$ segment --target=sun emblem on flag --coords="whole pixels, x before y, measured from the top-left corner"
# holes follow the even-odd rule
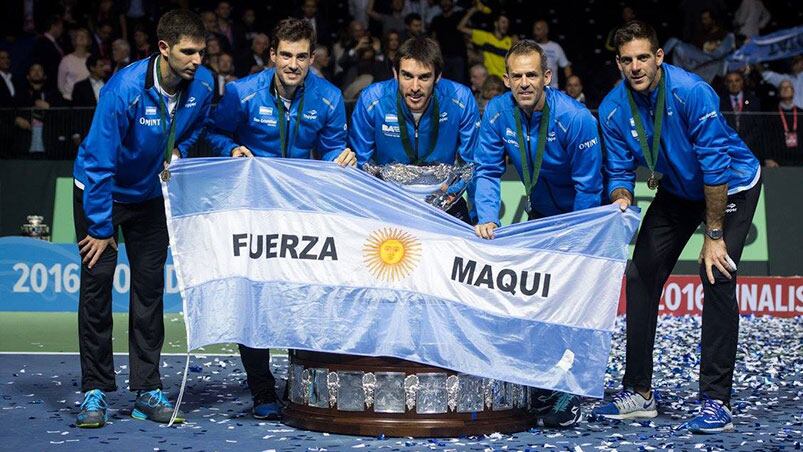
[[[415,268],[419,261],[421,253],[421,245],[419,240],[410,233],[394,228],[382,228],[371,233],[364,244],[363,251],[364,261],[370,273],[377,279],[388,281],[398,281],[408,276]]]

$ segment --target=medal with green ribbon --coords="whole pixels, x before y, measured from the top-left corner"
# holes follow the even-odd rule
[[[169,112],[163,95],[159,91],[160,107],[160,122],[163,133],[168,133],[167,137],[167,141],[164,152],[164,161],[166,165],[170,163],[175,142],[175,131],[176,125],[175,116],[180,105],[182,93],[180,89],[177,94],[176,104],[173,110]],[[157,79],[160,89],[164,90],[161,72],[159,65],[159,60],[162,56],[156,58],[156,67]],[[171,176],[170,171],[165,167],[159,176],[163,182],[168,182]],[[167,130],[167,123],[168,116],[170,121],[169,132]]]
[[[654,116],[653,139],[652,147],[648,146],[647,138],[640,114],[637,108],[631,89],[626,89],[631,112],[635,125],[639,143],[641,149],[648,167],[650,171],[650,175],[647,181],[648,188],[655,190],[659,184],[659,180],[656,176],[655,169],[660,149],[660,141],[665,103],[665,74],[662,74],[657,95],[656,108]]]
[[[287,117],[288,113],[283,100],[280,96],[274,80],[274,84],[275,102],[279,111],[279,118],[280,140],[281,154],[282,158],[286,158],[288,156],[287,125],[288,118]],[[297,113],[297,119],[294,126],[293,135],[293,141],[294,143],[298,133],[299,126],[303,118],[304,98],[303,91],[298,104]]]
[[[415,127],[416,150],[412,147],[406,125],[406,119],[402,105],[403,100],[401,94],[397,93],[396,105],[398,122],[399,122],[401,140],[405,151],[410,161],[410,164],[417,165],[424,163],[429,155],[433,153],[436,147],[439,133],[439,103],[433,90],[432,99],[433,107],[431,111],[432,123],[432,127],[429,150],[424,156],[419,157],[417,150],[418,138],[418,126]]]
[[[529,148],[529,134],[527,138],[527,147],[525,147],[525,140],[522,128],[522,122],[520,110],[517,106],[514,109],[514,116],[516,124],[516,130],[522,168],[522,181],[525,189],[526,197],[525,211],[529,214],[531,211],[531,198],[532,192],[537,182],[542,164],[546,143],[550,111],[548,103],[545,98],[545,100],[539,125],[539,132],[537,145],[535,155],[531,163]],[[532,166],[532,172],[529,171]]]

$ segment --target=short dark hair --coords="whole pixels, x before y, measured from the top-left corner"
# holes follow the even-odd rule
[[[270,42],[270,48],[275,52],[280,41],[292,42],[296,42],[307,39],[310,43],[310,53],[314,50],[313,48],[316,41],[315,31],[309,23],[310,22],[294,18],[287,18],[279,22],[275,27],[272,34],[272,38]]]
[[[406,26],[410,26],[411,23],[416,20],[423,21],[423,19],[421,15],[417,13],[411,13],[407,15],[406,15],[404,19],[404,22]]]
[[[86,68],[90,71],[97,63],[101,59],[98,55],[94,54],[90,54],[86,60],[85,62]]]
[[[537,53],[540,57],[540,68],[543,75],[548,70],[547,58],[542,47],[538,43],[531,39],[523,39],[514,44],[508,51],[505,56],[505,70],[508,71],[508,62],[511,57],[515,55],[524,55],[533,53]]]
[[[655,53],[659,48],[659,43],[655,29],[644,21],[637,20],[633,20],[628,22],[616,30],[613,41],[618,55],[620,50],[623,45],[634,40],[641,39],[645,39],[649,41],[652,53]]]
[[[176,9],[168,12],[161,17],[158,23],[156,32],[158,41],[164,41],[171,46],[177,44],[182,37],[188,37],[192,39],[204,40],[205,36],[205,29],[201,18],[195,13],[188,10]]]
[[[411,59],[417,61],[422,64],[433,66],[436,78],[441,74],[443,66],[443,59],[440,47],[437,42],[430,38],[426,37],[414,37],[408,39],[402,43],[398,50],[393,63],[397,74],[399,71],[401,59]]]

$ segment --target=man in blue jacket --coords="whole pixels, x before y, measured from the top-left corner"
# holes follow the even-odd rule
[[[164,267],[168,243],[164,205],[159,178],[169,179],[168,163],[175,156],[185,156],[199,136],[211,102],[213,81],[211,73],[201,65],[205,44],[203,23],[196,14],[176,9],[161,16],[157,30],[159,53],[134,63],[119,72],[103,87],[89,133],[80,146],[74,169],[74,220],[82,262],[79,302],[79,340],[82,374],[81,388],[85,395],[76,424],[80,427],[100,427],[105,424],[107,404],[104,392],[116,390],[112,342],[112,285],[117,259],[117,232],[121,229],[127,244],[132,280],[129,314],[129,346],[130,390],[138,392],[132,417],[168,423],[174,409],[161,390],[160,355],[164,335],[163,308]],[[184,421],[180,413],[175,421]]]
[[[227,84],[224,95],[212,118],[208,140],[223,156],[242,157],[274,157],[307,159],[320,156],[323,160],[334,161],[343,166],[356,164],[356,154],[346,147],[347,130],[344,103],[341,92],[328,82],[309,71],[313,56],[314,31],[309,22],[296,19],[287,19],[280,22],[274,30],[270,57],[275,67]],[[275,379],[269,368],[270,349],[253,348],[240,344],[239,349],[254,402],[253,417],[260,419],[276,419],[281,415],[275,392]]]
[[[486,239],[493,239],[495,229],[499,226],[500,180],[506,169],[506,156],[517,170],[524,185],[527,198],[526,208],[530,220],[600,206],[602,187],[602,152],[596,121],[590,111],[568,95],[548,87],[552,76],[543,49],[532,40],[523,40],[513,45],[506,55],[504,81],[511,91],[491,99],[485,110],[480,131],[480,142],[475,154],[477,167],[475,203],[479,221],[475,228],[476,235]],[[533,406],[544,425],[551,427],[567,427],[576,424],[581,417],[579,397],[573,395],[552,391],[536,390]]]
[[[732,430],[730,399],[738,337],[739,313],[736,297],[736,271],[757,204],[761,187],[759,163],[751,151],[728,125],[719,110],[719,99],[711,87],[698,76],[663,62],[664,52],[659,47],[655,32],[648,24],[633,20],[614,33],[618,66],[626,78],[608,94],[601,105],[599,113],[606,150],[606,170],[609,177],[608,195],[623,209],[632,204],[636,166],[646,166],[649,171],[648,187],[658,191],[643,220],[636,244],[632,262],[627,271],[627,335],[626,368],[622,390],[610,403],[595,410],[595,414],[618,419],[657,416],[657,409],[651,387],[656,320],[662,288],[686,243],[701,223],[705,223],[704,243],[700,255],[700,274],[704,289],[705,307],[703,311],[699,386],[702,407],[699,415],[683,425],[695,433],[710,433]]]
[[[380,164],[401,163],[418,165],[468,163],[473,162],[473,150],[477,143],[479,120],[479,112],[470,89],[458,83],[441,78],[443,59],[438,45],[434,40],[423,37],[409,38],[399,47],[394,64],[394,79],[373,84],[363,90],[353,112],[349,140],[356,154],[359,167],[370,161]],[[466,203],[461,199],[454,203],[448,212],[454,216],[468,222],[469,215]],[[469,195],[473,192],[471,185]]]

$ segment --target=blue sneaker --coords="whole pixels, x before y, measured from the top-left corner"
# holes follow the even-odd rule
[[[139,420],[149,420],[161,423],[169,423],[174,411],[174,407],[168,400],[165,394],[159,389],[139,393],[135,402],[135,407],[132,413],[132,417]],[[185,419],[183,413],[179,411],[174,422],[177,423],[183,423]]]
[[[281,407],[276,400],[255,400],[253,405],[252,414],[255,419],[266,420],[279,420],[281,416]]]
[[[635,391],[625,389],[616,394],[611,402],[595,408],[591,414],[611,419],[652,418],[657,417],[657,405],[653,393],[648,400]]]
[[[712,399],[705,399],[700,414],[691,420],[681,426],[681,428],[685,428],[694,433],[705,434],[709,434],[730,431],[734,429],[731,412],[729,408],[721,401]]]
[[[97,389],[93,389],[85,393],[84,400],[80,406],[80,411],[76,419],[76,426],[80,428],[99,428],[105,425],[107,418],[107,408],[108,406],[104,392]]]

